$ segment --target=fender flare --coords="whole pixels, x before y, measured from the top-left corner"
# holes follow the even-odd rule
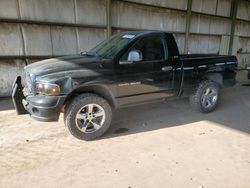
[[[111,92],[106,86],[100,85],[83,85],[85,86],[81,86],[73,90],[68,94],[66,98],[65,103],[71,100],[77,95],[84,93],[93,93],[99,95],[101,97],[102,97],[107,100],[110,105],[114,108],[117,108],[117,101],[116,101],[114,93]]]
[[[223,75],[220,73],[208,73],[204,75],[205,79],[211,80],[212,81],[218,84],[219,84],[220,87],[223,87],[223,83],[224,85],[223,80]]]

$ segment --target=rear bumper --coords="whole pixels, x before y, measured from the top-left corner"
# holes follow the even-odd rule
[[[23,87],[21,83],[21,77],[17,77],[17,78],[13,84],[13,88],[12,99],[16,110],[18,115],[25,114],[30,114],[32,118],[33,118],[39,121],[48,122],[58,121],[61,109],[65,100],[65,96],[29,96],[25,97],[23,94]]]

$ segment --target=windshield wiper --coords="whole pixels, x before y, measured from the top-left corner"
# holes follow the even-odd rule
[[[89,52],[86,51],[79,53],[83,56],[89,56],[100,57],[98,53],[96,52]]]

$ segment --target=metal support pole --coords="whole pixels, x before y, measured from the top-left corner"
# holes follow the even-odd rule
[[[187,8],[186,17],[186,27],[185,36],[185,40],[184,53],[188,53],[188,46],[190,31],[191,18],[192,8],[192,0],[188,0]]]
[[[111,25],[111,0],[106,0],[106,27],[107,37],[108,39],[111,35],[111,28],[112,30]]]
[[[238,4],[239,0],[234,0],[232,1],[231,10],[231,30],[230,34],[229,49],[228,54],[231,55],[232,55],[233,48],[233,44],[235,32],[235,26],[237,18],[237,14]]]

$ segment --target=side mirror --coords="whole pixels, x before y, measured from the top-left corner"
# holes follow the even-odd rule
[[[133,64],[131,63],[142,61],[143,57],[142,58],[142,53],[138,50],[133,50],[129,52],[127,61],[120,61],[120,64]]]
[[[142,53],[138,50],[133,50],[129,52],[128,57],[128,61],[129,61],[135,62],[142,61]]]

